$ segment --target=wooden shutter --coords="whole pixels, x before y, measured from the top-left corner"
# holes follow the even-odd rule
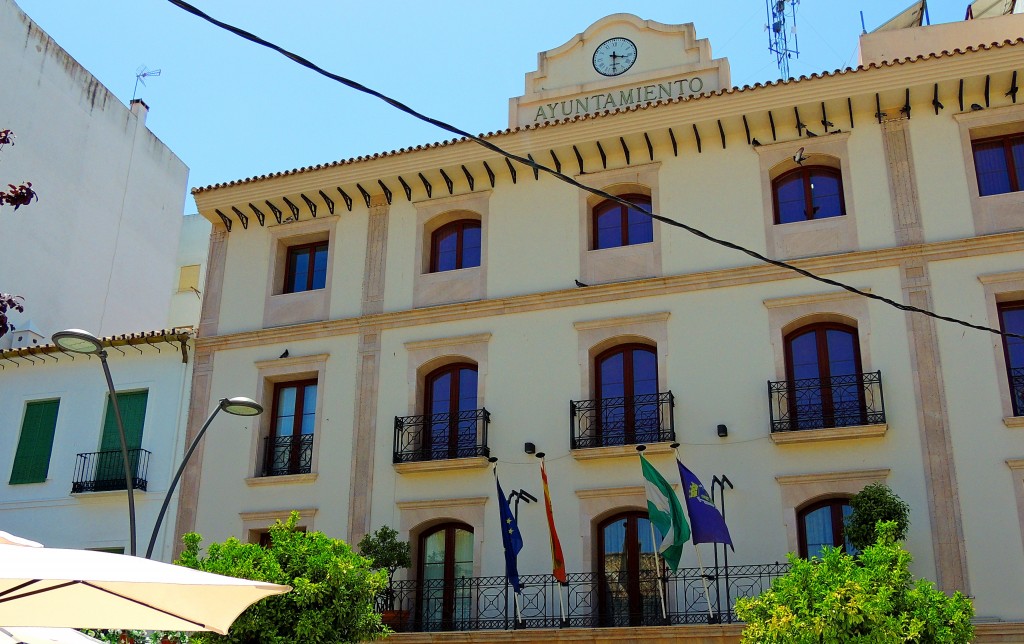
[[[126,437],[127,446],[129,450],[141,448],[142,437],[148,394],[148,390],[141,391],[117,393],[117,399],[123,420]],[[108,398],[106,413],[100,447],[100,451],[119,451],[121,447],[114,409]]]
[[[10,484],[18,484],[44,482],[46,479],[51,453],[59,404],[59,400],[27,402],[23,423],[10,480]]]

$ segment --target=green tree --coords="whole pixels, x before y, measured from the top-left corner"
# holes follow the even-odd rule
[[[374,597],[387,585],[386,571],[374,571],[370,560],[357,554],[344,542],[318,532],[306,533],[295,528],[300,515],[293,511],[287,522],[278,521],[270,527],[271,545],[268,549],[255,544],[245,544],[234,538],[208,545],[206,557],[200,557],[201,536],[195,533],[184,534],[185,549],[177,563],[197,570],[293,586],[292,592],[267,598],[250,607],[233,623],[228,636],[196,632],[189,641],[198,644],[290,644],[297,642],[311,644],[364,641],[382,638],[387,632],[374,608]]]
[[[873,483],[863,488],[860,492],[850,499],[852,514],[846,518],[844,529],[846,537],[855,548],[862,550],[877,541],[876,524],[881,521],[890,521],[896,524],[894,540],[904,542],[910,525],[909,517],[910,507],[884,483]]]
[[[400,568],[407,568],[412,565],[409,542],[397,538],[398,532],[388,526],[382,526],[373,533],[366,534],[359,542],[358,547],[360,554],[372,560],[374,568],[386,571],[388,584],[385,592],[386,604],[389,609],[394,609],[393,575]]]
[[[836,548],[826,548],[821,558],[805,560],[790,553],[791,572],[774,581],[770,589],[755,598],[740,599],[736,604],[737,616],[747,624],[743,632],[743,642],[765,644],[892,644],[907,642],[945,644],[966,644],[974,634],[971,620],[974,610],[970,600],[958,591],[951,597],[936,589],[931,582],[924,580],[913,581],[908,567],[912,557],[894,538],[898,528],[894,522],[880,522],[877,527],[878,541],[864,549],[857,559]]]

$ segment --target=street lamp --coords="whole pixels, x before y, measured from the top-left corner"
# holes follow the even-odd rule
[[[130,531],[130,552],[131,556],[136,556],[136,521],[133,488],[133,479],[128,451],[125,431],[110,371],[107,362],[107,353],[103,348],[101,341],[89,332],[78,329],[69,329],[52,334],[52,340],[55,345],[66,351],[82,354],[97,355],[100,359],[107,383],[110,401],[113,406],[120,440],[127,494],[128,498]]]
[[[215,417],[222,410],[230,414],[238,416],[255,416],[263,413],[263,407],[255,401],[244,397],[222,398],[218,405],[208,418],[191,443],[172,481],[166,494],[153,529],[146,553],[146,559],[151,558],[155,545],[158,533],[175,488],[187,464],[202,438]]]

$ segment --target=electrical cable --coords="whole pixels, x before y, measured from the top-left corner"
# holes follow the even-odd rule
[[[1024,335],[1008,332],[940,314],[908,304],[903,304],[884,296],[863,291],[847,284],[817,274],[790,263],[774,259],[730,241],[718,238],[693,226],[650,211],[619,196],[583,184],[571,177],[534,161],[507,151],[482,137],[421,113],[399,101],[355,81],[328,71],[303,57],[242,29],[216,19],[183,0],[167,0],[172,4],[214,25],[252,42],[270,49],[317,73],[357,91],[370,95],[415,118],[472,141],[497,154],[538,171],[542,171],[568,184],[600,197],[636,210],[664,224],[682,229],[699,238],[745,254],[761,262],[794,272],[810,279],[839,288],[860,296],[882,302],[901,311],[920,314],[939,320],[1000,336],[1024,339]]]

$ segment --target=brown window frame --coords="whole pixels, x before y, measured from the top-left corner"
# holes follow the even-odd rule
[[[453,630],[455,622],[456,597],[455,588],[457,580],[455,576],[455,546],[456,530],[463,530],[474,536],[474,528],[468,524],[456,521],[450,521],[432,527],[420,534],[418,539],[417,576],[420,588],[418,594],[421,599],[416,602],[416,623],[422,623],[426,620],[423,611],[423,598],[427,597],[426,590],[423,586],[425,579],[424,566],[426,562],[426,542],[429,537],[439,532],[445,531],[445,558],[443,564],[442,615],[441,630]]]
[[[591,215],[591,250],[601,250],[609,248],[617,248],[636,244],[629,241],[629,234],[628,207],[616,201],[608,199],[599,203],[592,208]],[[601,215],[617,208],[620,212],[620,238],[624,241],[619,246],[598,247],[598,220]],[[647,195],[638,193],[622,194],[620,198],[628,201],[638,206],[646,206],[649,211],[653,210],[651,197]],[[653,238],[653,218],[649,221],[652,227],[652,240]],[[647,242],[635,242],[639,243],[649,243]]]
[[[1024,416],[1024,404],[1019,401],[1014,389],[1014,367],[1011,361],[1008,342],[1009,338],[1001,336],[1004,360],[1006,370],[1012,410],[1014,416]],[[997,311],[1000,328],[1004,333],[1007,332],[1004,321],[1003,315],[1005,311],[1024,309],[1024,301],[1020,300],[1010,301],[997,303]],[[1024,365],[1020,365],[1018,368],[1024,367]]]
[[[834,406],[831,386],[825,384],[832,376],[830,368],[826,331],[831,330],[838,330],[852,334],[855,357],[856,374],[862,377],[863,369],[858,328],[850,325],[836,322],[820,322],[802,326],[788,333],[784,337],[786,380],[789,385],[790,416],[796,421],[798,416],[795,406],[797,399],[795,388],[795,371],[793,365],[792,340],[812,331],[816,333],[816,349],[818,361],[818,378],[821,382],[820,391],[823,418],[834,417]],[[866,414],[865,402],[862,394],[861,399],[861,414]]]
[[[797,512],[797,526],[799,555],[804,559],[808,558],[808,551],[805,518],[810,514],[824,507],[832,507],[831,515],[834,547],[841,547],[846,551],[845,530],[843,519],[842,507],[850,505],[850,497],[831,497],[817,501],[800,508]]]
[[[782,224],[780,215],[778,195],[779,186],[796,175],[801,175],[804,192],[804,221],[810,221],[818,219],[828,219],[846,215],[845,198],[843,181],[840,169],[831,166],[816,165],[812,166],[801,166],[783,173],[773,179],[771,183],[774,217],[774,224],[778,225]],[[826,217],[815,217],[813,209],[813,197],[811,187],[811,176],[814,172],[832,176],[838,180],[840,210],[839,214]],[[797,222],[785,222],[789,223],[799,223]]]
[[[634,342],[612,346],[595,356],[593,363],[594,367],[594,398],[598,401],[597,424],[597,436],[602,445],[604,444],[604,435],[602,423],[603,416],[600,401],[605,399],[601,393],[602,387],[601,366],[604,361],[619,353],[623,353],[623,364],[624,400],[636,397],[632,352],[636,350],[644,350],[653,355],[655,362],[655,376],[658,380],[658,362],[657,347],[647,344]],[[624,404],[624,444],[635,444],[636,438],[636,406]],[[661,387],[660,380],[656,389],[660,393]],[[627,383],[629,391],[625,391]],[[659,417],[659,427],[661,421]]]
[[[449,391],[449,409],[448,446],[449,458],[457,458],[459,446],[458,442],[459,414],[452,412],[453,403],[457,403],[461,399],[460,378],[456,375],[463,369],[469,369],[476,372],[479,384],[479,366],[470,362],[458,362],[445,365],[428,373],[424,379],[424,415],[430,417],[437,413],[433,411],[434,402],[433,393],[433,385],[436,380],[447,374],[453,374]],[[433,454],[433,425],[428,421],[427,430],[424,434],[422,448],[426,454]],[[479,404],[479,388],[476,394]]]
[[[597,524],[597,567],[599,600],[598,605],[599,620],[602,625],[609,625],[614,616],[607,614],[606,597],[609,591],[605,566],[607,557],[605,539],[605,530],[608,525],[626,519],[626,531],[623,546],[626,551],[626,556],[628,575],[626,583],[629,600],[629,626],[643,626],[643,598],[641,590],[641,544],[637,519],[650,520],[648,512],[639,510],[627,510],[607,517]],[[661,578],[665,570],[662,558],[657,551],[657,543],[655,540],[655,558],[658,568],[658,577]]]
[[[277,438],[277,429],[280,410],[279,405],[281,389],[296,387],[295,411],[292,423],[292,437],[301,436],[302,422],[304,404],[305,388],[311,384],[317,386],[317,396],[320,396],[318,378],[308,378],[303,380],[287,381],[274,383],[272,411],[270,422],[270,427],[268,435],[271,443]],[[301,459],[301,441],[293,441],[289,456],[289,471],[293,473],[298,472]]]
[[[431,235],[430,260],[429,272],[433,273],[479,266],[479,263],[471,266],[464,266],[464,257],[465,229],[481,229],[481,246],[482,244],[482,226],[480,220],[472,219],[460,219],[446,224],[433,231]],[[439,245],[444,237],[454,231],[456,235],[456,268],[443,270],[438,269],[439,251]]]
[[[315,261],[317,250],[322,246],[329,254],[330,250],[328,241],[323,240],[304,244],[294,245],[287,248],[285,260],[285,273],[282,293],[286,294],[319,290],[313,288],[315,269]],[[292,289],[295,275],[295,257],[301,254],[309,254],[309,268],[305,288],[299,289]]]
[[[981,195],[981,182],[977,175],[977,165],[975,160],[975,176],[978,186],[979,196],[993,196],[999,194],[1007,194],[1024,190],[1024,186],[1020,185],[1017,176],[1017,172],[1016,163],[1012,153],[1011,142],[1016,139],[1020,139],[1024,144],[1024,132],[1015,132],[1013,133],[996,136],[977,139],[972,139],[971,144],[971,150],[972,158],[975,158],[975,151],[977,146],[997,142],[1002,142],[1008,176],[1011,188],[1009,192],[999,193],[993,193],[989,195]]]

